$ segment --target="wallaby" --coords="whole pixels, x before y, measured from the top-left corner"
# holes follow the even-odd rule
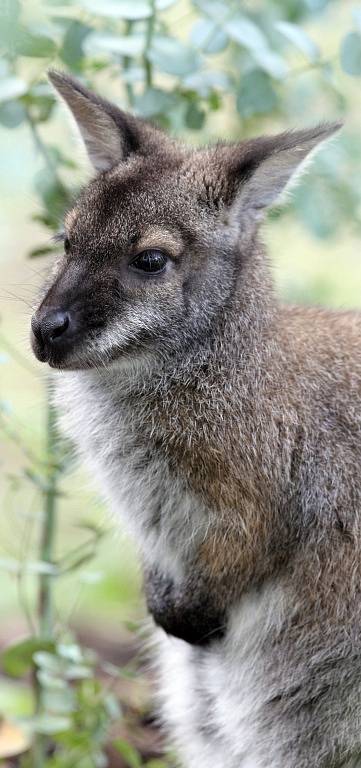
[[[148,606],[158,626],[160,694],[165,722],[185,768],[334,768],[357,765],[361,742],[361,314],[283,305],[276,298],[267,258],[258,232],[265,210],[276,200],[308,154],[340,126],[336,124],[197,149],[178,143],[161,130],[103,100],[66,75],[52,71],[49,78],[72,111],[97,174],[65,216],[63,253],[43,290],[40,306],[32,318],[32,344],[36,357],[56,369],[56,399],[62,423],[101,486],[115,513],[123,515],[134,535],[143,561]]]

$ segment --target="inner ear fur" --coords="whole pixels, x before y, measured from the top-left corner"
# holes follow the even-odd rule
[[[256,138],[228,148],[228,159],[225,170],[228,181],[228,188],[231,192],[230,197],[230,202],[240,214],[244,211],[258,211],[272,205],[278,199],[289,184],[299,173],[308,158],[313,154],[314,150],[341,128],[341,123],[322,124],[312,128],[285,132],[274,136]]]
[[[167,140],[163,132],[143,120],[123,111],[114,105],[91,92],[75,79],[61,72],[51,70],[48,74],[49,80],[68,106],[76,122],[83,140],[89,157],[96,171],[105,171],[126,160],[131,154],[148,154]]]

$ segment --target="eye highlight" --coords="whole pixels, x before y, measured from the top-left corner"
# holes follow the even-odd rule
[[[135,271],[150,274],[158,274],[164,271],[165,268],[168,261],[168,256],[163,252],[157,249],[147,249],[138,254],[130,263],[130,268]]]

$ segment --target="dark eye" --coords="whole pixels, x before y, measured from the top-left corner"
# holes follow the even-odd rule
[[[65,237],[64,240],[64,247],[65,253],[69,253],[70,249],[70,241],[68,237]]]
[[[131,268],[135,270],[150,274],[154,274],[162,272],[167,264],[168,258],[162,251],[154,249],[149,249],[140,253],[134,258],[130,264]]]

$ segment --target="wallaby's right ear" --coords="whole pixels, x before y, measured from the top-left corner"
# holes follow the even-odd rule
[[[98,171],[108,170],[112,167],[125,160],[133,153],[145,154],[152,149],[162,135],[156,128],[129,114],[124,112],[109,102],[97,96],[84,87],[76,80],[62,73],[52,70],[47,74],[50,81],[67,104],[75,119],[86,147],[88,155],[94,167]]]

